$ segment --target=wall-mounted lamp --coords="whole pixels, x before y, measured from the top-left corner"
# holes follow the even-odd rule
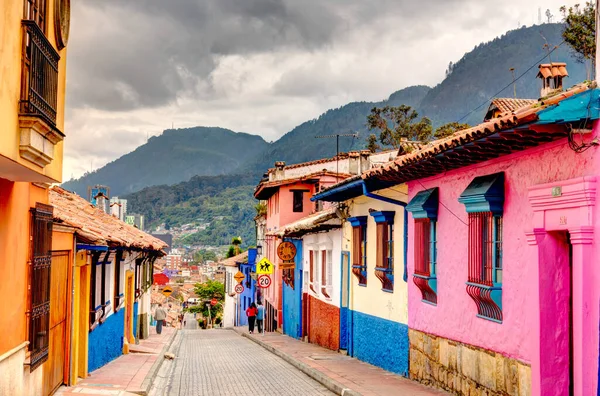
[[[257,254],[258,256],[262,256],[262,247],[261,245],[257,245],[256,250],[257,250]]]

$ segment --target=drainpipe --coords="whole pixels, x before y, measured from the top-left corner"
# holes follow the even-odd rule
[[[406,209],[407,203],[397,200],[380,195],[369,192],[367,188],[366,184],[364,180],[362,180],[362,185],[363,195],[370,198],[382,201],[403,207],[404,219],[404,268],[403,281],[407,282],[407,265],[408,231],[408,218]]]

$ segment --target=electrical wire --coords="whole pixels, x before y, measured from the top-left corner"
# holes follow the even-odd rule
[[[483,106],[487,104],[505,90],[522,78],[526,74],[535,67],[539,65],[542,61],[548,57],[563,44],[565,43],[564,39],[561,43],[556,46],[550,51],[540,59],[532,65],[524,72],[512,81],[499,91],[483,102],[478,106],[473,109],[466,114],[457,121],[459,123],[474,112],[481,108]]]
[[[439,204],[441,205],[450,213],[455,217],[462,223],[466,226],[468,226],[468,224],[458,216],[451,210],[439,199],[438,200]],[[419,179],[416,179],[416,180],[423,188],[423,189],[427,190],[427,186],[426,188]]]

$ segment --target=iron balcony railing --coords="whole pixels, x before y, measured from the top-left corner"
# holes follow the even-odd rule
[[[21,94],[20,109],[21,114],[41,116],[54,127],[56,123],[58,91],[58,64],[60,57],[38,25],[33,20],[22,20],[23,32],[23,68]]]

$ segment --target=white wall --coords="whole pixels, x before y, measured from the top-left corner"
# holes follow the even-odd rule
[[[303,257],[304,285],[310,285],[310,257],[309,255],[311,250],[317,252],[314,263],[315,269],[315,278],[313,284],[314,292],[309,286],[306,290],[303,286],[303,291],[329,304],[339,307],[340,303],[341,273],[341,257],[342,235],[341,229],[335,229],[326,232],[315,234],[308,234],[303,237]],[[328,298],[322,293],[322,276],[321,272],[322,266],[322,251],[331,251],[331,287],[327,290]]]
[[[232,297],[228,294],[234,293],[233,288],[237,282],[232,278],[238,270],[237,267],[226,267],[225,292],[225,301],[223,315],[223,327],[233,327],[235,324],[235,318],[237,302],[237,293]],[[228,283],[228,276],[232,280]]]

